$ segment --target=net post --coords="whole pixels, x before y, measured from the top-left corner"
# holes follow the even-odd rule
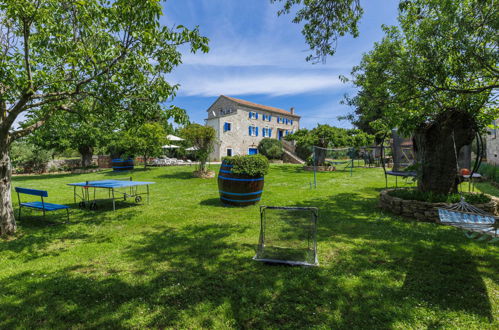
[[[317,188],[317,182],[316,173],[317,169],[316,166],[317,168],[316,159],[316,146],[313,146],[313,157],[314,173],[314,188]]]

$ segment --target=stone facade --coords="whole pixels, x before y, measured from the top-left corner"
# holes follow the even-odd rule
[[[487,163],[493,165],[499,165],[499,129],[494,128],[489,130],[489,134],[486,135],[486,151]],[[493,125],[499,125],[499,119],[493,122]]]
[[[206,120],[206,125],[215,128],[217,140],[214,150],[210,156],[210,161],[219,161],[224,157],[228,155],[228,150],[232,150],[232,155],[245,155],[249,154],[250,150],[256,148],[261,140],[268,136],[268,131],[271,130],[271,134],[270,138],[279,138],[281,133],[282,137],[299,129],[299,123],[300,117],[294,114],[294,110],[288,111],[276,108],[255,104],[250,102],[221,95],[207,110],[209,116]],[[288,123],[282,122],[277,122],[277,117],[289,120]],[[250,118],[250,112],[259,114],[257,118]],[[254,133],[250,135],[249,127],[255,127]],[[225,129],[226,122],[230,124],[230,130]],[[270,117],[270,120],[264,120],[264,115]],[[262,136],[265,128],[267,135]]]
[[[404,200],[400,198],[389,195],[388,192],[395,190],[393,189],[386,189],[381,192],[380,195],[379,207],[395,214],[425,222],[439,222],[438,209],[436,208],[447,207],[451,205],[447,203],[432,203],[413,200]],[[488,196],[492,199],[489,203],[483,204],[474,204],[474,206],[484,211],[494,215],[498,215],[497,207],[499,202],[499,199],[492,196]]]

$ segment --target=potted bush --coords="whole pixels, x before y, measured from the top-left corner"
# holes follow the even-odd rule
[[[268,173],[269,165],[268,159],[264,156],[260,155],[248,155],[244,156],[224,157],[218,177],[218,184],[220,196],[222,203],[237,206],[246,206],[255,204],[260,201],[264,185],[264,175]]]

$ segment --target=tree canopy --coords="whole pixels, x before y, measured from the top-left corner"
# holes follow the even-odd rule
[[[384,27],[386,35],[381,42],[375,44],[373,50],[365,54],[360,64],[352,70],[353,82],[360,89],[356,96],[347,101],[356,108],[357,120],[366,122],[370,120],[376,129],[399,127],[400,131],[410,135],[422,123],[432,121],[445,111],[453,109],[468,112],[473,118],[476,129],[482,128],[489,124],[498,114],[496,96],[493,91],[498,87],[499,70],[496,65],[499,61],[497,31],[499,24],[499,11],[492,0],[472,0],[468,1],[450,0],[411,0],[402,2],[399,18],[401,28],[393,27]]]

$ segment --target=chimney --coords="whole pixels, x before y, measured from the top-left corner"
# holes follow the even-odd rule
[[[290,108],[290,113],[293,114],[294,114],[294,112],[295,108],[293,107]]]

